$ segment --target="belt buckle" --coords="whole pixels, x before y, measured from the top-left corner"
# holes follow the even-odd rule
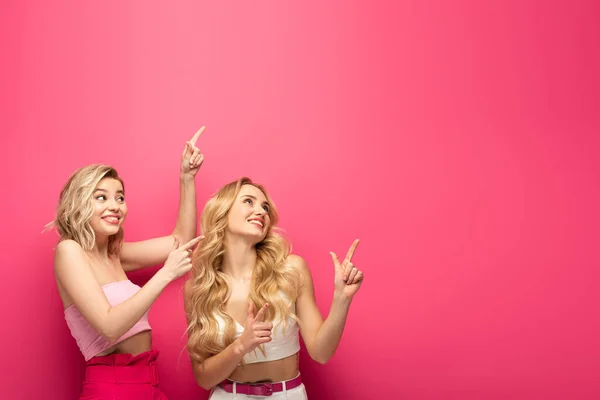
[[[249,384],[249,393],[248,394],[260,396],[271,396],[273,392],[273,385],[270,383],[259,383],[257,384]]]

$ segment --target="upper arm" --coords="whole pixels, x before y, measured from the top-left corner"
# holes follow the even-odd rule
[[[156,265],[164,263],[173,247],[175,237],[172,235],[162,237],[141,241],[123,243],[121,247],[119,257],[124,270],[131,271],[142,268]]]
[[[104,334],[105,330],[105,320],[111,307],[101,287],[97,281],[91,270],[89,260],[80,245],[74,241],[70,240],[66,240],[59,243],[56,249],[54,266],[56,278],[75,306],[83,316],[97,332]]]
[[[313,280],[305,260],[301,257],[296,255],[289,255],[287,262],[291,265],[298,271],[300,278],[300,290],[298,298],[296,301],[296,314],[300,322],[300,332],[309,353],[312,349],[312,345],[320,328],[323,323],[323,318],[317,306],[315,298]]]

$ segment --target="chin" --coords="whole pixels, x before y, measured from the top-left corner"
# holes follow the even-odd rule
[[[117,236],[115,235],[119,232],[102,232],[101,235],[105,237],[110,238],[114,236]]]
[[[256,244],[264,240],[266,236],[266,233],[258,232],[258,229],[241,229],[237,230],[233,229],[231,230],[227,229],[227,235],[233,239],[234,237],[241,238],[254,244]]]
[[[109,237],[116,235],[119,233],[120,227],[117,228],[109,229],[104,228],[104,229],[95,230],[96,234],[97,235]]]
[[[242,236],[250,241],[254,244],[256,244],[262,241],[263,241],[266,236],[266,234],[260,234],[256,232],[245,232],[240,236]]]
[[[255,245],[261,242],[266,238],[266,234],[264,235],[258,235],[260,236],[254,235],[253,237],[253,241]]]

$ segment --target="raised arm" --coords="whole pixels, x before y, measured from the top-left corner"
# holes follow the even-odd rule
[[[121,263],[126,272],[159,264],[165,262],[175,236],[182,243],[189,241],[196,236],[197,226],[196,194],[195,177],[205,158],[196,146],[196,142],[205,129],[203,126],[186,144],[182,155],[180,173],[180,200],[178,216],[175,227],[171,235],[135,242],[123,243],[120,254]]]
[[[360,287],[363,279],[363,273],[354,267],[351,260],[359,241],[355,240],[349,250],[343,263],[340,263],[335,253],[330,252],[335,270],[335,290],[329,314],[324,322],[316,304],[313,281],[309,270],[304,260],[300,257],[291,255],[289,260],[300,272],[302,279],[300,293],[296,303],[296,312],[300,322],[300,331],[308,352],[312,359],[324,365],[334,354],[341,339],[346,320],[353,297]]]

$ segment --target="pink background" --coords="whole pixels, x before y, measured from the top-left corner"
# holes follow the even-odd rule
[[[598,149],[600,70],[598,49],[600,6],[595,1],[429,1],[375,2],[343,1],[293,1],[59,2],[4,0],[0,6],[0,28],[2,44],[1,103],[3,277],[0,281],[2,374],[0,391],[2,399],[75,399],[79,391],[84,362],[65,324],[51,269],[56,233],[39,233],[52,218],[60,189],[73,169],[95,161],[114,165],[125,179],[130,210],[125,237],[136,240],[169,233],[175,221],[178,196],[178,163],[183,144],[203,123],[209,127],[199,144],[207,158],[197,181],[200,207],[220,185],[245,174],[267,186],[279,207],[295,252],[305,257],[314,276],[319,307],[326,314],[333,292],[333,269],[327,251],[343,254],[355,236],[363,239],[355,258],[367,278],[353,305],[342,342],[334,358],[323,367],[302,354],[301,367],[311,399],[596,399],[600,397],[598,208],[600,197]],[[201,399],[207,396],[193,381],[183,340],[182,284],[180,280],[166,289],[151,311],[164,391],[174,400]],[[137,273],[133,278],[142,283],[149,273]]]

